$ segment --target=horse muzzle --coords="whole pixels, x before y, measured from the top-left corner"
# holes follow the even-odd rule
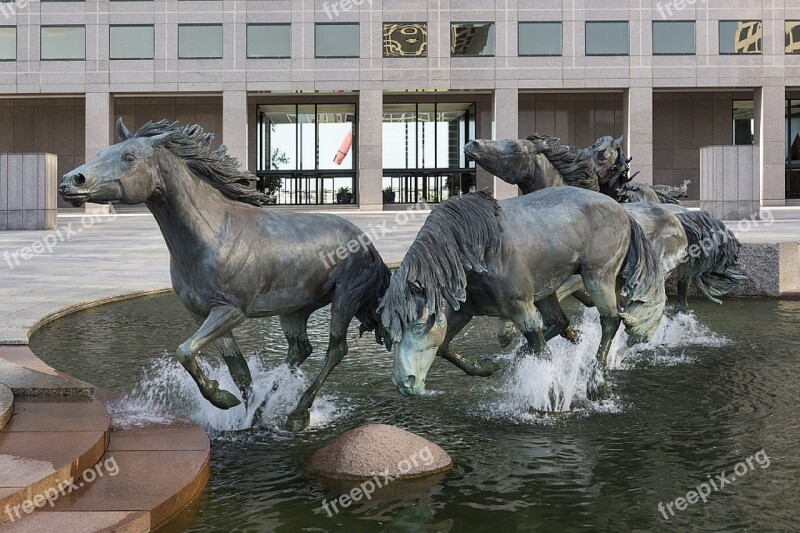
[[[72,205],[78,207],[84,204],[90,198],[90,192],[87,186],[87,178],[83,173],[77,172],[74,172],[63,175],[58,191],[61,197]]]

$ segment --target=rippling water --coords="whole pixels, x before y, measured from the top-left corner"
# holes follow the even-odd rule
[[[327,337],[325,310],[313,316],[309,334],[316,349],[299,375],[282,365],[286,343],[275,319],[249,321],[236,332],[262,396],[268,400],[264,420],[251,430],[252,413],[241,407],[223,413],[204,403],[190,378],[172,358],[175,348],[194,332],[194,324],[173,294],[101,307],[67,317],[42,328],[31,341],[32,349],[52,366],[120,393],[126,399],[110,407],[116,424],[129,425],[168,418],[165,407],[181,412],[202,424],[212,436],[212,477],[204,496],[166,529],[170,530],[353,531],[496,531],[575,528],[621,530],[795,530],[800,506],[797,405],[800,388],[800,302],[727,300],[723,308],[693,301],[696,314],[666,319],[650,344],[626,351],[622,334],[616,339],[610,364],[611,399],[598,404],[585,401],[584,376],[599,339],[599,328],[591,312],[583,312],[579,347],[559,339],[552,342],[550,358],[543,360],[496,348],[494,319],[475,320],[453,345],[473,356],[493,355],[509,360],[508,369],[490,378],[469,378],[443,361],[436,361],[428,378],[428,393],[418,398],[402,398],[390,383],[391,356],[351,328],[349,355],[330,377],[313,410],[310,429],[294,436],[281,430],[283,420],[319,366]],[[321,500],[337,496],[337,489],[303,475],[303,460],[334,436],[367,422],[393,423],[431,439],[451,453],[456,466],[450,473],[432,480],[391,485],[378,491],[371,501],[362,502],[329,519]],[[657,505],[670,502],[763,449],[769,458],[769,468],[759,463],[732,484],[665,520]],[[573,410],[559,415],[543,415],[536,409],[546,407],[553,387]],[[214,352],[204,357],[207,370],[231,391],[235,389]]]

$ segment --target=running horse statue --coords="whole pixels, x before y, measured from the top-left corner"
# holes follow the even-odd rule
[[[499,202],[483,193],[473,193],[450,199],[433,209],[393,277],[379,307],[385,330],[394,344],[395,356],[393,381],[403,395],[419,395],[424,389],[426,376],[437,353],[447,350],[450,342],[474,316],[492,316],[511,321],[521,330],[530,348],[539,353],[546,351],[546,337],[535,303],[552,294],[577,273],[600,314],[602,337],[587,385],[587,397],[598,400],[607,394],[604,372],[607,355],[621,322],[627,327],[629,345],[648,340],[659,325],[666,301],[661,264],[639,225],[615,200],[594,192],[559,186]]]
[[[238,162],[227,154],[224,145],[212,151],[213,135],[196,125],[183,126],[165,121],[147,123],[134,133],[129,132],[120,118],[116,125],[118,143],[102,150],[97,158],[63,175],[59,190],[62,197],[76,206],[88,201],[133,204],[143,203],[153,212],[169,250],[172,284],[178,297],[200,326],[196,333],[178,347],[176,356],[195,381],[202,395],[219,409],[229,409],[241,403],[239,399],[205,374],[196,359],[200,350],[215,343],[246,403],[251,396],[251,373],[231,331],[247,318],[277,316],[288,343],[287,363],[294,368],[304,362],[313,350],[306,332],[308,318],[315,311],[331,303],[330,337],[324,365],[285,423],[288,430],[301,430],[309,424],[309,409],[326,379],[348,351],[346,334],[353,317],[359,318],[361,331],[375,331],[376,341],[389,345],[376,308],[390,281],[390,272],[369,240],[337,263],[320,260],[345,243],[360,242],[363,234],[356,226],[335,215],[280,212],[259,208],[269,200],[250,186],[254,176],[239,168]]]
[[[535,134],[526,139],[497,141],[491,140],[473,140],[464,147],[465,155],[491,173],[509,183],[517,185],[524,195],[544,188],[565,185],[601,192],[631,207],[625,207],[644,229],[664,261],[666,273],[676,272],[678,291],[677,311],[688,309],[688,288],[690,279],[705,298],[713,303],[721,304],[717,297],[726,294],[746,278],[737,268],[740,245],[734,234],[719,220],[705,212],[690,211],[678,205],[677,198],[684,194],[688,181],[680,189],[636,183],[629,178],[630,160],[622,150],[622,138],[602,137],[591,147],[582,149],[564,144],[557,137]],[[660,207],[634,206],[649,200]]]

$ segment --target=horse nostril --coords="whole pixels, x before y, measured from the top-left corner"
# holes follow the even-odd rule
[[[86,180],[85,176],[82,174],[76,174],[71,177],[71,181],[74,186],[79,187],[85,184]]]
[[[416,382],[416,377],[412,375],[408,375],[404,380],[404,384],[405,388],[409,389],[413,388]]]

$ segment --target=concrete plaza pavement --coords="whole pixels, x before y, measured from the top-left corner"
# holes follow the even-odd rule
[[[155,220],[149,213],[136,214],[119,214],[115,216],[59,215],[57,229],[48,231],[0,231],[0,344],[27,344],[30,330],[43,319],[104,301],[112,301],[126,295],[159,292],[170,288],[169,255]],[[412,210],[408,211],[360,212],[336,212],[354,223],[367,233],[379,235],[374,244],[390,266],[398,264],[426,218],[427,212]],[[772,222],[734,223],[729,224],[743,243],[780,243],[800,241],[800,220],[780,219]],[[42,251],[22,257],[25,247],[29,252]],[[54,243],[49,249],[44,245],[49,242]]]

